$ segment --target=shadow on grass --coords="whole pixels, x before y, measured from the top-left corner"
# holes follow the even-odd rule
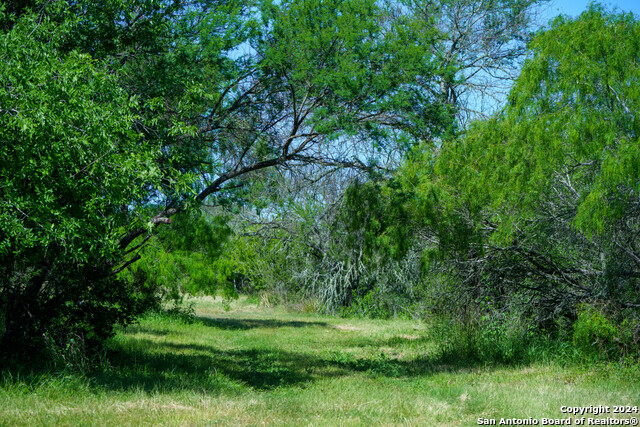
[[[121,391],[137,390],[170,392],[175,391],[193,391],[217,394],[235,394],[247,389],[264,390],[302,385],[326,378],[351,376],[358,373],[373,377],[413,377],[430,375],[445,372],[469,371],[482,365],[478,363],[444,359],[440,357],[422,357],[410,360],[403,360],[390,357],[382,353],[367,357],[361,357],[338,350],[321,355],[315,355],[272,349],[255,349],[224,351],[205,345],[168,343],[159,343],[137,338],[140,348],[118,349],[110,354],[110,368],[88,375],[92,383],[102,389]]]
[[[361,375],[372,377],[413,377],[433,375],[442,372],[468,372],[480,367],[487,367],[487,363],[446,351],[411,359],[403,359],[381,351],[384,346],[395,348],[401,352],[404,345],[426,339],[409,336],[377,341],[361,337],[353,342],[359,348],[369,347],[365,354],[357,354],[338,347],[324,351],[298,352],[286,351],[276,347],[261,349],[254,348],[223,350],[210,345],[179,343],[168,341],[160,342],[147,338],[128,335],[126,342],[112,342],[107,365],[82,375],[97,389],[119,391],[173,392],[186,391],[216,394],[229,394],[242,393],[248,389],[261,390],[297,386],[328,378]],[[326,322],[284,321],[269,319],[243,319],[199,318],[198,322],[211,327],[226,330],[244,330],[254,328],[317,327],[333,327]],[[136,325],[129,332],[149,332],[148,327]],[[161,329],[153,335],[166,335]],[[34,378],[41,376],[41,372],[31,374]],[[493,363],[493,367],[505,365]],[[30,381],[23,375],[22,380]]]
[[[217,318],[196,316],[196,321],[204,325],[219,329],[228,330],[245,330],[257,328],[283,328],[287,327],[296,328],[308,327],[312,326],[328,328],[333,328],[333,326],[326,322],[310,321],[285,321],[274,319],[261,319],[239,318]]]

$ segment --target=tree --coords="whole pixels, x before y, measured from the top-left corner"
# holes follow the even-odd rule
[[[54,3],[51,10],[64,18],[61,24],[41,15],[29,14],[22,17],[8,31],[1,33],[0,146],[1,165],[0,206],[0,351],[10,352],[26,346],[28,350],[42,346],[33,339],[44,339],[50,342],[67,340],[71,334],[84,334],[89,341],[109,335],[114,322],[130,319],[145,306],[145,290],[116,279],[113,274],[121,256],[116,244],[118,236],[129,227],[127,207],[146,199],[146,187],[159,184],[160,175],[154,161],[160,147],[141,139],[132,129],[137,101],[120,88],[114,76],[100,69],[88,55],[77,51],[64,52],[65,39],[75,21],[68,8]]]
[[[371,168],[368,153],[391,149],[408,139],[428,138],[442,132],[444,111],[415,89],[416,76],[430,76],[435,65],[421,43],[433,36],[433,32],[416,32],[386,21],[377,3],[345,0],[263,3],[199,1],[112,1],[104,2],[27,2],[3,12],[2,132],[2,167],[0,247],[2,251],[2,351],[39,346],[43,337],[62,346],[73,334],[96,342],[112,333],[113,324],[129,322],[152,299],[155,288],[127,280],[120,274],[136,262],[152,240],[157,225],[170,224],[172,215],[186,215],[195,205],[224,203],[241,186],[251,182],[251,175],[267,169],[292,170],[309,166]]]
[[[369,253],[371,259],[389,259],[389,248],[414,255],[422,250],[423,245],[419,238],[412,238],[410,221],[403,217],[394,217],[393,200],[411,198],[411,194],[398,193],[398,179],[394,179],[397,167],[420,150],[440,146],[443,140],[455,136],[470,118],[481,116],[480,102],[482,97],[496,97],[489,102],[496,108],[505,100],[508,89],[516,77],[526,54],[526,42],[530,37],[537,11],[544,2],[536,1],[413,1],[397,3],[389,2],[383,10],[384,25],[396,25],[404,31],[431,35],[418,41],[432,65],[428,74],[415,73],[416,81],[408,87],[426,101],[416,105],[408,121],[429,120],[440,124],[437,132],[425,133],[416,138],[405,138],[402,148],[389,160],[387,151],[370,153],[379,168],[358,174],[344,172],[325,177],[326,169],[305,169],[306,175],[283,176],[278,183],[282,199],[273,198],[272,216],[252,218],[252,234],[256,234],[255,223],[262,221],[264,239],[283,239],[300,249],[288,251],[291,281],[298,281],[300,287],[312,287],[323,295],[331,295],[331,309],[350,300],[346,293],[365,294],[388,279],[390,271],[407,271],[407,265],[392,268],[380,262],[360,262],[362,253]],[[414,259],[411,272],[405,275],[415,281],[419,276],[419,263]],[[355,265],[369,276],[368,281],[356,279],[362,275],[345,273],[354,271]],[[315,259],[319,254],[327,258],[311,267],[303,259]],[[316,214],[314,218],[296,216],[299,211]],[[418,283],[405,283],[407,289],[414,289]],[[290,204],[291,193],[295,193],[294,209]],[[333,188],[333,196],[326,196],[326,188]],[[350,212],[339,219],[337,212]],[[306,190],[300,185],[302,181],[309,183]],[[296,255],[301,259],[299,263],[290,259]],[[343,197],[349,188],[352,197]],[[351,264],[342,260],[360,260]],[[349,225],[337,223],[346,219]],[[396,286],[393,292],[403,293]],[[371,243],[379,241],[374,250]],[[354,224],[354,220],[360,221],[359,227]],[[373,200],[376,193],[381,200]],[[351,247],[357,241],[359,248]],[[301,271],[292,270],[300,265]],[[373,223],[379,230],[372,230]]]
[[[530,45],[532,53],[509,97],[509,105],[493,119],[474,125],[465,137],[445,145],[435,162],[433,173],[421,184],[428,188],[437,182],[440,186],[440,200],[450,200],[435,206],[433,197],[427,205],[432,217],[451,218],[469,231],[461,235],[476,236],[466,240],[456,237],[455,229],[438,231],[438,242],[458,242],[448,251],[458,263],[458,271],[469,295],[485,294],[511,304],[520,297],[527,309],[540,320],[551,320],[563,315],[574,318],[580,303],[591,302],[606,306],[615,312],[637,316],[640,293],[638,254],[638,202],[640,158],[637,111],[640,98],[635,82],[638,78],[640,27],[634,15],[609,13],[601,6],[593,5],[577,19],[557,18],[549,29],[538,34]]]
[[[246,70],[234,79],[201,83],[198,94],[217,93],[214,98],[200,100],[201,116],[193,117],[193,135],[183,135],[189,147],[200,147],[190,171],[198,173],[197,200],[211,206],[225,203],[228,194],[237,194],[239,186],[250,187],[256,176],[267,177],[266,168],[274,168],[288,180],[303,175],[314,180],[314,175],[348,169],[371,170],[377,168],[383,152],[397,161],[400,151],[421,139],[432,139],[443,132],[451,118],[448,109],[417,89],[417,75],[427,80],[437,67],[426,47],[435,34],[426,26],[418,31],[401,21],[388,21],[386,11],[371,3],[340,1],[308,1],[264,5],[261,11],[262,27],[271,30],[249,36],[249,54],[237,61]],[[127,244],[146,232],[141,228],[123,241]],[[275,214],[275,208],[267,205],[267,211]],[[264,206],[264,199],[253,202]]]
[[[503,106],[511,85],[518,75],[527,52],[527,44],[533,33],[538,13],[545,0],[413,0],[405,2],[409,14],[418,19],[431,23],[440,31],[440,37],[429,47],[441,66],[437,81],[424,81],[422,87],[454,108],[461,123],[466,124],[477,118],[487,118],[489,113],[499,110]],[[407,13],[400,9],[399,13]]]

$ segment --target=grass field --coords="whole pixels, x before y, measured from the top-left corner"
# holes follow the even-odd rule
[[[562,406],[621,405],[640,406],[640,369],[609,364],[561,366],[557,361],[518,366],[484,365],[448,361],[430,335],[428,325],[406,320],[389,321],[333,318],[258,307],[245,299],[231,304],[231,310],[225,311],[221,302],[211,299],[197,299],[196,319],[192,322],[157,315],[149,317],[119,333],[110,343],[108,360],[82,374],[70,370],[37,372],[4,371],[0,389],[0,425],[315,425],[319,426],[366,425],[401,425],[448,426],[478,425],[478,418],[495,419],[497,424],[504,418],[535,419],[542,425],[542,418],[569,418],[560,411]],[[632,418],[640,414],[605,414],[598,417]]]

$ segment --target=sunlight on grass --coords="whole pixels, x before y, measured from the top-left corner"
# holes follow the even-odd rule
[[[220,300],[201,298],[196,301],[196,318],[191,322],[159,315],[151,315],[117,335],[109,344],[109,363],[88,373],[52,372],[21,374],[4,373],[0,393],[0,424],[7,425],[438,425],[477,425],[477,418],[567,418],[560,411],[561,406],[640,405],[640,383],[637,369],[617,369],[615,365],[563,366],[553,363],[524,366],[487,366],[449,362],[439,357],[438,344],[430,340],[428,327],[421,323],[405,320],[388,321],[334,318],[259,307],[245,299],[233,303],[227,312]]]

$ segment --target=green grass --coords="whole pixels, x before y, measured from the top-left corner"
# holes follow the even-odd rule
[[[567,418],[560,411],[560,406],[617,405],[640,405],[640,369],[632,366],[620,367],[614,364],[568,365],[552,362],[523,365],[488,365],[448,359],[431,337],[428,325],[406,320],[389,321],[333,318],[257,307],[246,300],[233,303],[230,311],[225,311],[221,302],[210,299],[197,299],[196,320],[191,323],[161,316],[151,316],[119,333],[109,344],[108,361],[83,374],[68,371],[50,372],[5,371],[0,386],[0,425],[337,425],[477,425],[477,418]]]

